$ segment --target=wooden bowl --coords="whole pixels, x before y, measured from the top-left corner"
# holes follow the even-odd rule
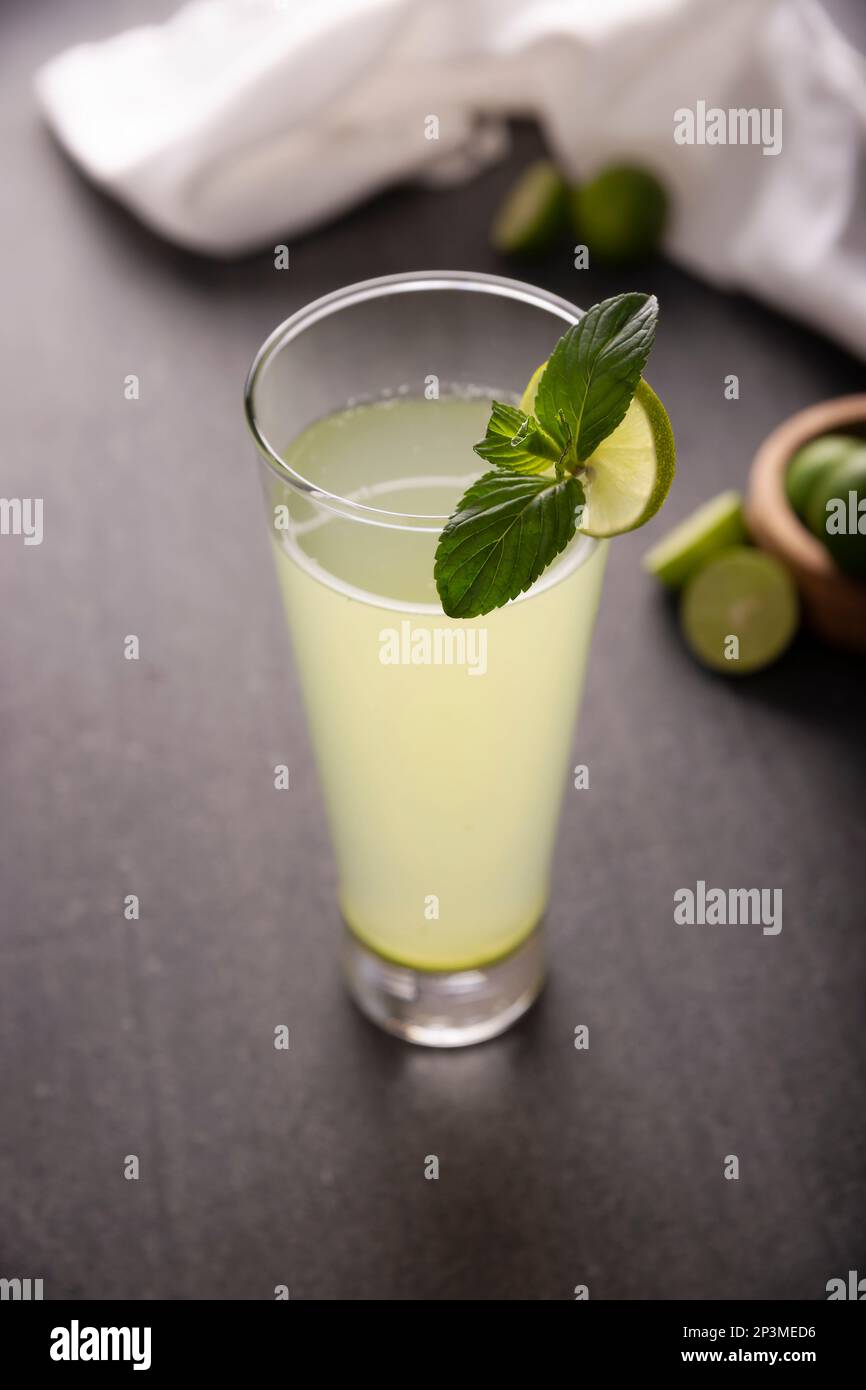
[[[843,575],[822,543],[805,527],[788,503],[784,485],[785,473],[792,455],[809,440],[832,431],[866,436],[866,393],[825,401],[795,414],[773,431],[761,445],[753,462],[745,504],[746,523],[755,542],[787,564],[800,591],[805,618],[813,630],[828,641],[854,651],[866,653],[866,584]]]

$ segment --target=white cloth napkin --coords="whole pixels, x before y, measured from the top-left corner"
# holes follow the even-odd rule
[[[669,255],[716,284],[746,289],[817,326],[866,357],[866,60],[848,44],[814,0],[417,0],[195,0],[162,26],[141,27],[104,42],[79,45],[43,66],[36,79],[40,102],[58,138],[86,173],[162,234],[191,248],[228,256],[285,240],[333,216],[373,191],[411,175],[442,180],[465,177],[504,149],[504,116],[536,116],[563,171],[577,181],[610,160],[624,158],[656,168],[672,191],[676,211],[666,240]],[[769,156],[758,145],[678,144],[674,138],[677,110],[781,108],[782,148]]]

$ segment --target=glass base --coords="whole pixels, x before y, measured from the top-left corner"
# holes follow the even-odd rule
[[[364,944],[347,928],[345,933],[343,961],[350,992],[363,1013],[385,1030],[415,1044],[437,1047],[459,1047],[481,1042],[502,1033],[526,1012],[541,991],[544,977],[542,934],[538,926],[516,950],[496,961],[477,968],[458,971],[432,971],[418,970],[391,962]]]

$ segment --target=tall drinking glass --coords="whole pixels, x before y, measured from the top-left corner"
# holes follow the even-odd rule
[[[331,828],[344,929],[344,964],[350,990],[363,1011],[384,1028],[414,1042],[450,1047],[479,1041],[503,1031],[531,1005],[543,982],[541,923],[575,717],[604,570],[606,546],[579,535],[527,593],[505,607],[466,622],[444,616],[432,574],[440,529],[481,463],[471,448],[484,434],[491,398],[513,402],[579,311],[563,300],[515,281],[473,274],[429,272],[386,277],[346,287],[307,306],[273,331],[257,355],[246,384],[246,414],[258,451],[273,550]]]

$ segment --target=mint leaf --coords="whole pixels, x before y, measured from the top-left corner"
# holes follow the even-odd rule
[[[576,511],[585,502],[581,485],[573,478],[527,476],[513,471],[492,470],[470,486],[441,533],[435,557],[434,574],[443,609],[447,616],[466,619],[489,612],[524,592],[570,541],[576,531]]]
[[[542,431],[534,419],[515,407],[494,401],[485,438],[474,446],[474,452],[491,464],[529,474],[547,470],[561,457],[562,449]]]
[[[543,429],[558,439],[565,421],[572,435],[574,460],[579,463],[588,458],[625,417],[654,340],[658,315],[657,298],[636,292],[612,297],[592,307],[557,343],[538,386],[534,410]]]

